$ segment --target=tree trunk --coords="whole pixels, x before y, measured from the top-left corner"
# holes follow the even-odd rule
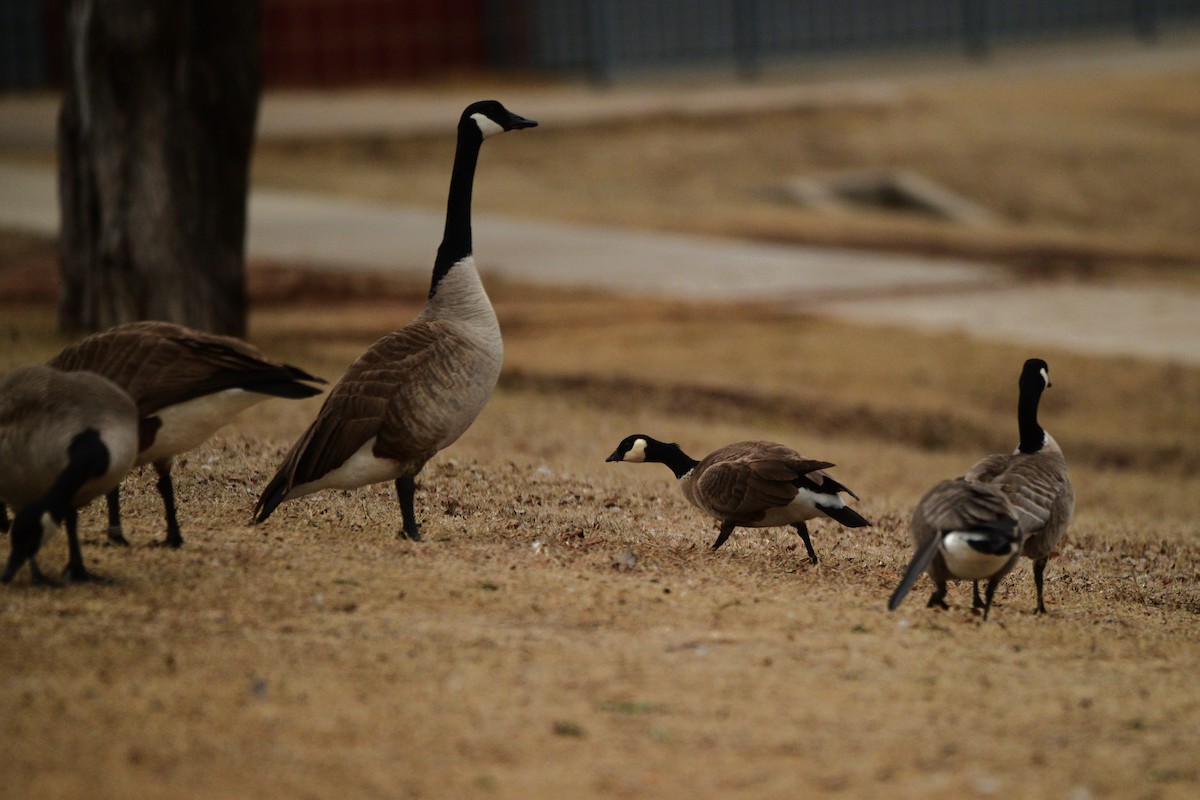
[[[259,0],[67,0],[65,7],[67,66],[59,128],[62,287],[59,309],[60,327],[68,331],[91,331],[139,318],[165,320],[219,333],[242,335],[245,329],[244,253],[249,165],[261,86],[258,37]]]

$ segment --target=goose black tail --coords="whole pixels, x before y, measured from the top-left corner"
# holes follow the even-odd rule
[[[324,380],[291,365],[283,365],[277,370],[262,374],[246,376],[240,383],[240,387],[246,390],[281,398],[292,399],[302,399],[320,394],[322,389],[308,384],[313,383],[325,384]]]
[[[817,504],[817,508],[827,516],[847,527],[854,528],[871,526],[870,522],[853,509],[847,506],[839,507],[829,507]]]
[[[255,524],[264,522],[283,501],[288,491],[287,478],[284,471],[279,470],[265,488],[257,502],[254,511],[254,520]]]

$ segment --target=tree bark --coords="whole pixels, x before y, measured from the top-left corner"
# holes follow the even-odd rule
[[[258,36],[260,0],[67,0],[65,7],[67,66],[59,125],[59,173],[62,287],[59,308],[60,328],[69,331],[90,331],[138,319],[167,320],[218,333],[245,334],[244,253],[249,169],[261,84]]]

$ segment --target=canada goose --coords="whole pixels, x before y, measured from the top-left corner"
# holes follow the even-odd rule
[[[76,530],[77,509],[117,485],[135,461],[138,448],[138,419],[136,406],[126,392],[104,377],[89,373],[66,373],[44,366],[19,367],[0,379],[0,500],[12,505],[16,516],[11,523],[11,553],[0,581],[9,582],[27,559],[35,582],[48,582],[37,567],[36,554],[44,542],[65,521],[69,545],[68,578],[79,581],[97,578],[84,567]]]
[[[945,599],[947,581],[951,579],[988,580],[982,618],[986,621],[996,587],[1017,562],[1020,552],[1021,538],[1014,512],[1001,488],[988,484],[971,483],[960,479],[942,481],[927,492],[916,506],[910,526],[915,553],[900,583],[887,604],[890,611],[896,608],[922,573],[928,571],[936,586],[926,606],[948,608]]]
[[[163,500],[167,527],[164,545],[179,548],[183,541],[177,519],[171,471],[175,456],[197,447],[246,408],[273,397],[299,399],[319,394],[321,390],[304,382],[325,383],[320,379],[290,365],[269,362],[256,348],[238,339],[206,333],[170,323],[149,321],[123,324],[92,335],[63,349],[48,365],[67,371],[85,370],[103,375],[125,389],[139,406],[142,444],[135,466],[152,463],[158,475],[157,488]],[[128,544],[122,532],[118,485],[108,493],[109,540],[117,544]]]
[[[492,395],[501,369],[503,347],[497,318],[482,284],[473,259],[471,208],[473,181],[482,140],[500,132],[535,127],[537,122],[512,114],[497,101],[480,101],[467,106],[458,122],[456,148],[448,196],[444,235],[435,260],[427,302],[417,317],[405,327],[381,338],[351,365],[330,392],[313,423],[288,452],[277,472],[261,494],[255,509],[255,522],[265,521],[280,503],[327,488],[350,489],[394,479],[404,523],[399,536],[420,540],[414,505],[417,475],[435,454],[453,443],[468,429]]]
[[[605,461],[612,462],[663,463],[673,472],[687,501],[721,522],[718,536],[711,548],[716,551],[737,527],[769,527],[792,525],[803,541],[813,564],[818,562],[805,521],[825,515],[848,527],[864,527],[871,523],[845,504],[839,493],[844,492],[859,500],[857,494],[822,471],[833,466],[830,462],[807,459],[785,445],[763,441],[743,441],[720,448],[699,461],[687,456],[677,444],[661,442],[645,435],[635,434],[625,438]]]
[[[1013,453],[989,455],[974,465],[963,478],[968,481],[993,485],[1004,492],[1014,511],[1023,540],[1022,553],[1033,561],[1037,601],[1035,613],[1046,613],[1043,597],[1044,571],[1048,560],[1055,552],[1071,521],[1075,498],[1064,455],[1055,439],[1038,424],[1037,415],[1042,392],[1051,386],[1047,363],[1040,359],[1029,359],[1024,364],[1019,380],[1018,418],[1019,446]]]

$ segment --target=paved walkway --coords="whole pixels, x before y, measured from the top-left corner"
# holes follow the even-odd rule
[[[977,263],[643,232],[596,226],[543,223],[476,214],[475,242],[482,272],[524,281],[641,294],[722,300],[769,299],[803,309],[867,322],[964,331],[983,337],[1200,364],[1200,296],[1163,288],[1085,284],[1016,284],[1003,270]],[[331,268],[428,270],[441,235],[442,213],[294,193],[261,190],[251,193],[249,255]],[[535,108],[544,126],[591,124],[652,114],[706,114],[833,104],[890,104],[915,82],[953,79],[935,70],[890,78],[847,78],[804,85],[696,84],[669,88],[633,85],[603,92],[580,86],[505,87],[504,96],[518,108]],[[264,100],[260,130],[264,138],[445,130],[447,108],[456,110],[485,90],[476,87],[457,91],[360,92],[340,94],[293,93],[268,95]],[[0,97],[0,225],[53,234],[58,226],[54,178],[51,168],[3,158],[5,150],[49,150],[53,143],[55,99],[48,97]],[[1144,48],[1067,62],[1080,70],[1194,69],[1200,62],[1200,48]],[[1047,68],[1035,59],[1012,58],[989,65],[994,74]]]

